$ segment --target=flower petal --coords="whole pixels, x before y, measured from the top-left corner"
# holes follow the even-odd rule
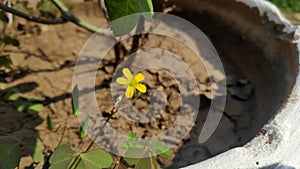
[[[143,93],[145,93],[147,89],[145,85],[141,84],[135,84],[134,87],[138,90]]]
[[[132,79],[132,75],[129,69],[127,68],[123,68],[122,73],[123,71],[124,76],[129,80],[127,81],[131,81]]]
[[[138,73],[134,78],[133,81],[137,83],[143,80],[144,80],[144,75],[142,73]]]
[[[117,77],[117,81],[116,79],[117,83],[122,84],[129,84],[129,81],[127,79],[120,77],[118,79]]]
[[[134,87],[130,86],[129,85],[126,91],[125,96],[128,98],[132,98],[134,93]]]

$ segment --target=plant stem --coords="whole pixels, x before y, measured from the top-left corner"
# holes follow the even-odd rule
[[[52,0],[52,1],[59,9],[61,11],[64,13],[65,12],[69,12],[69,9],[59,0]]]
[[[66,123],[64,126],[62,135],[57,146],[57,147],[61,145],[63,138],[64,137],[67,126]]]
[[[77,155],[72,163],[68,169],[76,169],[78,167],[79,163],[81,160],[79,156],[81,156],[79,155],[81,154]]]
[[[45,19],[31,15],[26,14],[22,12],[12,8],[7,5],[3,3],[0,3],[0,9],[1,9],[6,12],[8,12],[12,14],[23,18],[30,21],[44,24],[62,24],[68,22],[67,20],[66,20],[62,17],[55,19]]]
[[[71,165],[69,169],[76,169],[78,166],[81,160],[82,159],[78,156],[80,155],[78,155]],[[94,143],[93,139],[87,148],[83,153],[84,153],[90,150],[90,149]],[[111,117],[108,117],[104,124],[103,125],[100,129],[100,132],[102,132],[102,130],[108,122],[109,121]],[[97,134],[95,138],[94,139],[94,140],[98,138],[99,134]]]
[[[104,29],[100,29],[97,27],[86,22],[81,20],[71,13],[67,7],[59,0],[52,0],[52,1],[62,13],[64,18],[71,22],[72,22],[80,27],[81,27],[91,32],[99,34],[107,35],[111,34],[109,30]]]
[[[52,0],[52,1],[58,8],[61,12],[62,14],[60,18],[54,19],[46,19],[38,17],[31,15],[26,14],[22,12],[12,8],[7,5],[3,3],[0,3],[0,9],[1,9],[6,12],[8,12],[12,14],[20,17],[33,22],[44,24],[63,24],[69,22],[71,22],[77,25],[78,26],[83,28],[93,33],[96,33],[102,35],[111,35],[111,34],[110,30],[106,29],[99,29],[95,26],[79,19],[75,15],[71,13],[67,7],[59,0]]]

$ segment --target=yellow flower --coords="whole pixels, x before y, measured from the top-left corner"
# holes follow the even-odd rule
[[[125,96],[128,98],[132,98],[134,93],[135,88],[136,89],[141,92],[144,93],[146,92],[146,86],[140,83],[144,80],[144,77],[142,73],[137,73],[133,78],[132,75],[129,69],[127,68],[123,68],[122,72],[126,78],[120,77],[116,79],[117,83],[126,85],[128,86],[126,91]]]

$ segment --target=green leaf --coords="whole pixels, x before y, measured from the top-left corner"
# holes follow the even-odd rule
[[[17,107],[17,111],[20,112],[24,112],[26,107],[26,106],[22,104],[23,105],[18,105]]]
[[[21,141],[25,138],[32,137],[34,136],[34,133],[32,131],[28,130],[21,130],[14,132],[9,136],[13,139],[16,140]]]
[[[112,163],[112,159],[111,155],[104,151],[100,149],[96,150],[94,150],[86,153],[82,153],[80,156],[82,160],[83,164],[83,166],[87,169],[95,169],[108,168]]]
[[[20,147],[18,143],[0,143],[0,168],[3,169],[11,169],[17,167],[19,163],[21,156],[21,152]]]
[[[131,148],[129,149],[125,152],[124,160],[128,163],[128,164],[132,166],[133,165],[137,164],[137,162],[145,156],[147,152],[147,150],[143,148]],[[131,158],[134,157],[136,158]]]
[[[2,67],[11,68],[12,62],[12,61],[9,56],[10,55],[3,55],[1,56],[0,57],[0,67]]]
[[[144,13],[143,16],[148,20],[152,19],[153,11],[153,5],[151,0],[105,0],[105,5],[107,8],[108,14],[110,19],[113,32],[115,36],[121,36],[128,33],[136,26],[139,19],[140,15],[135,13]],[[127,15],[131,15],[130,17],[126,17],[124,16],[129,16]],[[136,14],[137,15],[132,15],[132,14]],[[121,18],[123,19],[118,19]]]
[[[3,39],[4,43],[8,45],[19,46],[20,44],[18,40],[17,39],[10,36],[5,36]]]
[[[5,100],[10,101],[14,101],[18,100],[19,96],[20,98],[20,93],[10,93],[10,92],[5,95]]]
[[[31,12],[31,10],[27,8],[28,7],[24,4],[22,3],[17,3],[15,7],[15,9],[21,12],[26,14],[30,14]]]
[[[23,145],[24,143],[25,148],[27,151],[32,157],[33,161],[37,163],[38,162],[39,162],[43,161],[44,157],[43,155],[44,145],[39,139],[35,138],[30,138],[25,140],[24,139]]]
[[[152,156],[151,158],[153,166],[154,166],[154,169],[158,169],[158,164],[156,159],[155,156]]]
[[[171,152],[168,146],[164,143],[159,140],[157,142],[156,140],[155,146],[155,150],[154,150],[156,154],[158,154],[163,157],[169,157],[171,154]]]
[[[137,134],[133,132],[129,132],[128,135],[129,140],[133,141],[137,141],[138,139],[138,138]]]
[[[134,142],[128,141],[124,141],[121,145],[120,147],[124,149],[135,148],[143,148],[143,146],[141,145],[139,145]]]
[[[153,7],[152,0],[139,0],[138,3],[139,1],[139,6],[140,12],[141,12],[145,13],[143,15],[147,20],[151,20],[153,15]]]
[[[52,120],[49,114],[47,116],[47,127],[51,132],[53,129]]]
[[[273,3],[279,8],[283,11],[288,12],[300,12],[300,1],[298,0],[268,0]]]
[[[137,163],[136,162],[135,169],[151,169],[151,159],[149,158],[144,158],[140,159]]]
[[[29,106],[27,110],[28,113],[32,115],[36,114],[41,111],[43,110],[44,106],[41,104],[34,104],[30,106]]]
[[[84,165],[82,160],[81,160],[76,168],[77,169],[86,169]],[[73,168],[68,168],[71,169],[75,169]]]
[[[51,1],[47,0],[42,0],[38,2],[37,7],[41,12],[49,13],[51,14],[55,14],[56,10],[55,6],[54,5]]]
[[[80,128],[79,134],[81,138],[83,138],[87,135],[87,131],[88,125],[90,119],[91,118],[87,117],[86,118],[83,122],[81,127]]]
[[[9,20],[6,14],[2,11],[0,11],[0,20],[5,23],[8,23],[9,21]]]
[[[78,86],[76,85],[73,90],[72,95],[72,107],[73,113],[76,117],[79,113],[79,95]]]
[[[69,164],[72,160],[74,157],[76,153],[67,145],[66,144],[62,144],[57,148],[55,150],[51,156],[49,161],[50,163],[50,168],[48,169],[64,169],[68,168]]]

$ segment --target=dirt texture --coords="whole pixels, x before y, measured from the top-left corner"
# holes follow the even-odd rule
[[[14,67],[28,65],[31,69],[24,71],[8,71],[1,74],[1,92],[17,87],[25,95],[39,97],[45,109],[34,116],[18,112],[11,102],[7,102],[0,98],[0,135],[5,135],[23,129],[28,129],[34,131],[46,146],[45,154],[49,155],[61,142],[67,143],[73,147],[86,148],[91,141],[88,136],[81,140],[78,134],[80,124],[77,119],[72,113],[71,99],[73,67],[82,47],[92,34],[70,23],[55,26],[32,23],[16,18],[13,25],[7,28],[8,33],[15,34],[20,43],[20,47],[6,47],[2,52],[11,54]],[[231,59],[222,50],[222,45],[217,45],[217,49],[220,54],[227,77],[228,93],[226,105],[222,119],[215,133],[203,144],[198,143],[198,137],[207,115],[212,97],[210,90],[218,85],[210,81],[202,62],[194,59],[196,55],[188,48],[172,39],[153,35],[149,35],[141,40],[139,49],[155,47],[176,53],[193,71],[199,84],[201,103],[198,116],[192,131],[177,146],[172,148],[172,156],[168,158],[157,157],[162,168],[176,168],[189,165],[209,158],[236,146],[242,145],[251,139],[247,133],[251,126],[252,118],[251,110],[255,105],[255,89],[251,81],[244,76],[241,69],[232,63]],[[136,123],[128,120],[124,117],[120,116],[109,121],[110,125],[121,133],[135,132],[140,138],[152,137],[168,129],[176,119],[179,107],[190,108],[186,105],[181,105],[180,91],[176,82],[170,75],[163,71],[154,69],[150,69],[142,72],[145,76],[144,83],[150,90],[132,105],[139,111],[144,112],[149,109],[148,93],[155,89],[159,89],[165,93],[168,105],[164,111],[156,117],[156,121],[149,123]],[[113,105],[110,87],[110,83],[116,64],[115,52],[111,50],[99,66],[96,79],[96,95],[101,112],[108,113]],[[98,7],[93,1],[86,3],[75,3],[71,5],[73,13],[82,19],[99,27],[105,25],[106,21]],[[23,157],[19,168],[25,168],[30,166],[32,162],[30,157]],[[47,115],[51,116],[54,127],[53,131],[47,130]],[[123,42],[126,48],[130,49],[132,37]],[[33,166],[37,168],[42,168],[44,162]],[[221,32],[216,31],[215,35],[211,34],[210,38]],[[15,29],[19,26],[23,26],[19,29]]]

